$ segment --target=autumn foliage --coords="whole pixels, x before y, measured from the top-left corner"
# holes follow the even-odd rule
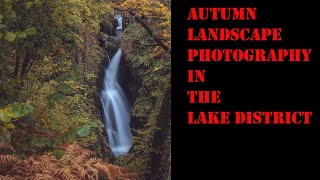
[[[57,179],[70,180],[95,180],[103,177],[112,180],[120,179],[125,180],[134,180],[138,179],[138,175],[134,173],[130,173],[124,168],[103,162],[101,159],[93,157],[94,152],[83,148],[77,144],[72,144],[61,148],[64,148],[65,152],[62,158],[58,159],[50,153],[39,157],[33,156],[28,157],[24,160],[22,160],[16,155],[6,155],[0,154],[0,179],[33,179],[38,180],[42,179],[51,180]],[[1,144],[1,150],[14,150],[13,147],[8,144]]]
[[[170,115],[170,88],[171,80],[170,76],[171,66],[171,29],[170,0],[0,0],[0,180],[25,179],[138,179],[137,172],[140,179],[165,179],[169,177]],[[120,46],[123,51],[123,58],[121,62],[121,73],[128,73],[126,77],[128,83],[124,83],[126,93],[134,95],[128,99],[132,102],[130,114],[132,121],[132,131],[134,135],[134,140],[132,148],[126,156],[116,157],[112,154],[105,136],[105,128],[102,121],[99,95],[101,91],[99,85],[108,62],[108,56],[112,57],[112,49]],[[120,39],[115,36],[115,12],[122,14],[124,31]]]

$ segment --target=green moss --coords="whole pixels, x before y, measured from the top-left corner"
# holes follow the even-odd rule
[[[53,150],[53,155],[58,159],[62,158],[64,155],[64,151],[60,149],[57,149]]]

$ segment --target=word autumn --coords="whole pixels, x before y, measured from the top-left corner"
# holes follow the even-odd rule
[[[310,120],[313,112],[302,112],[298,111],[294,112],[263,112],[261,111],[251,112],[204,112],[195,113],[189,111],[188,114],[188,124],[210,124],[214,125],[223,124],[231,124],[232,122],[236,125],[245,124],[253,125],[258,124],[264,124],[268,125],[272,124],[276,125],[305,124],[310,124]],[[231,123],[231,118],[233,120]]]
[[[310,61],[310,57],[312,49],[252,49],[254,48],[246,49],[232,49],[226,48],[224,49],[188,49],[188,61],[190,62],[194,61],[203,62],[230,62],[234,61],[239,62],[283,62],[281,61],[297,62],[301,61],[306,62]],[[215,27],[204,28],[200,27],[189,27],[187,30],[187,41],[194,42],[207,42],[212,41],[214,46],[218,42],[224,42],[228,41],[235,42],[246,41],[251,42],[258,41],[262,42],[271,41],[275,41],[279,42],[283,40],[282,36],[283,28],[267,28],[265,27],[261,28],[255,27],[233,28],[221,27],[223,28]],[[246,7],[234,8],[198,7],[200,8],[191,8],[187,20],[190,21],[202,21],[206,20],[211,21],[227,20],[238,21],[257,21],[257,8]]]
[[[255,20],[256,18],[256,14],[257,8],[220,8],[210,7],[202,8],[204,7],[200,7],[198,8],[191,8],[190,11],[189,15],[187,20]]]

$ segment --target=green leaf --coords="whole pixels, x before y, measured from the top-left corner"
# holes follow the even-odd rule
[[[18,32],[17,34],[17,38],[19,38],[23,39],[27,37],[27,34],[24,32]]]
[[[6,6],[8,6],[12,5],[12,0],[4,0]]]
[[[9,42],[13,42],[16,38],[16,34],[15,34],[11,32],[7,32],[5,35],[5,40],[7,40]]]
[[[51,147],[56,148],[59,144],[60,142],[61,144],[61,140],[57,139],[59,140],[55,139],[51,139],[47,141],[46,145],[49,147]]]
[[[34,137],[31,142],[33,146],[37,147],[41,147],[40,148],[45,146],[47,143],[48,139],[47,138],[39,137]]]
[[[24,116],[31,112],[33,112],[34,109],[33,106],[30,105],[25,103],[14,103],[12,104],[11,104],[2,109],[0,109],[0,118],[3,122],[8,123],[10,122],[12,118],[19,118]]]
[[[66,77],[66,80],[69,81],[74,81],[76,78],[76,76],[74,72],[69,73]]]
[[[11,121],[11,118],[7,116],[6,112],[0,109],[0,119],[5,123],[7,123]]]
[[[85,123],[87,124],[85,125],[92,127],[99,127],[99,124],[93,121],[89,121]]]
[[[28,35],[32,35],[36,34],[36,29],[33,27],[29,28],[27,28],[24,32]]]
[[[34,3],[34,4],[39,5],[41,4],[41,0],[35,0]]]
[[[12,8],[8,8],[3,12],[3,16],[5,20],[7,23],[11,23],[16,22],[17,18],[17,16],[15,12]]]
[[[65,134],[66,139],[70,141],[74,140],[77,134],[78,133],[73,130],[70,131]]]
[[[34,111],[34,107],[32,105],[26,104],[24,107],[29,113]]]
[[[14,129],[15,125],[11,123],[9,123],[5,125],[6,128],[11,130]]]
[[[33,3],[31,2],[27,2],[26,5],[27,10],[28,9],[32,7],[33,5]]]
[[[15,118],[17,118],[23,116],[25,112],[23,112],[22,105],[19,103],[15,103],[11,105],[13,109],[14,117]]]
[[[15,103],[11,105],[11,106],[13,110],[14,118],[17,118],[22,117],[26,115],[31,112],[33,112],[34,109],[33,106],[32,106],[28,104]]]
[[[70,87],[68,84],[64,83],[60,83],[56,88],[58,92],[59,91],[65,93],[69,91]]]
[[[59,92],[55,92],[53,95],[53,101],[58,102],[56,101],[61,101],[65,99],[65,95],[63,95],[63,94]]]
[[[48,101],[57,102],[65,99],[65,95],[59,92],[56,92],[52,94],[47,96],[46,98]]]
[[[85,137],[89,135],[90,133],[90,127],[88,126],[84,126],[82,127],[77,130],[77,135],[80,137]]]
[[[69,81],[74,81],[76,78],[76,76],[74,72],[71,72],[66,75],[66,74],[61,75],[56,78],[56,80],[60,82]]]
[[[53,152],[53,155],[58,159],[60,159],[64,156],[65,152],[63,150],[59,149],[55,149]]]
[[[0,29],[8,27],[6,25],[2,24],[0,24]],[[1,22],[1,21],[0,20],[0,22]]]
[[[60,82],[61,82],[65,81],[67,76],[65,75],[61,75],[57,77],[56,80]]]
[[[0,15],[0,23],[2,23],[3,17],[3,15]]]

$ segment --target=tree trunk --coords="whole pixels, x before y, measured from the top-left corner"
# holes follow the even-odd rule
[[[23,77],[26,75],[26,72],[29,64],[31,60],[31,56],[33,56],[29,53],[31,52],[27,52],[25,57],[23,63],[22,62],[21,72],[20,76]]]
[[[20,57],[16,55],[16,60],[15,65],[14,76],[17,77],[19,73],[20,59]]]

